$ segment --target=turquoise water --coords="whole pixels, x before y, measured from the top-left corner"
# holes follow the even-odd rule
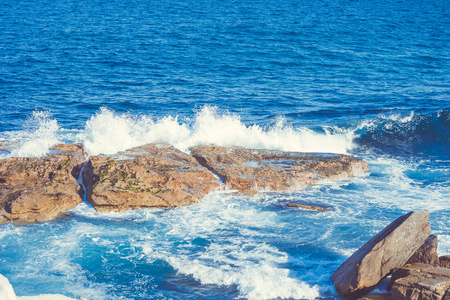
[[[311,152],[345,153],[367,160],[370,168],[368,175],[285,194],[269,193],[248,198],[228,191],[210,194],[200,204],[169,210],[136,210],[117,214],[96,212],[84,203],[68,213],[69,217],[42,224],[0,226],[0,272],[9,279],[18,295],[57,293],[94,300],[101,299],[339,299],[330,280],[332,272],[362,244],[397,217],[412,210],[428,209],[433,233],[439,237],[439,255],[450,254],[450,191],[449,18],[448,1],[228,1],[107,1],[4,1],[0,5],[0,141],[13,144],[12,149],[0,153],[1,157],[45,155],[52,144],[60,142],[81,142],[89,154],[112,153],[161,139],[184,151],[193,145],[206,144]],[[330,212],[312,212],[284,207],[285,202],[330,206]]]

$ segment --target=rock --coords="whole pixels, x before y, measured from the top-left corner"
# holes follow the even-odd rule
[[[138,147],[110,156],[101,155],[91,157],[83,172],[83,180],[87,188],[87,200],[99,211],[122,211],[127,209],[148,208],[158,208],[175,207],[193,204],[198,202],[209,192],[220,189],[221,182],[210,172],[196,161],[194,157],[184,153],[167,144],[161,143],[154,143]]]
[[[446,300],[450,299],[450,269],[430,266],[425,264],[408,264],[401,268],[395,270],[392,276],[395,282],[392,286],[392,293],[393,299],[400,300],[414,299],[421,300]]]
[[[450,255],[445,255],[447,256],[443,256],[439,257],[439,263],[440,267],[446,268],[450,268]]]
[[[393,299],[391,293],[376,293],[372,294],[365,296],[359,299],[362,300],[396,300],[394,299]]]
[[[73,144],[71,145],[56,145],[50,154],[42,158],[16,157],[0,159],[0,223],[12,221],[16,221],[28,223],[47,221],[54,219],[62,212],[73,208],[77,205],[82,202],[78,192],[80,188],[74,176],[80,170],[84,160],[84,152],[80,144]]]
[[[229,189],[241,191],[249,196],[263,191],[290,191],[324,182],[344,179],[368,171],[368,166],[366,162],[346,155],[301,153],[264,150],[247,149],[236,147],[206,146],[197,146],[190,148],[191,153],[201,164],[220,177]]]
[[[413,264],[408,264],[402,267],[394,269],[391,276],[390,282],[387,287],[387,290],[390,291],[392,290],[392,287],[396,280],[405,277],[412,275],[415,276],[419,273],[425,269],[432,268],[432,266],[427,264],[421,263],[411,263]]]
[[[307,210],[320,211],[326,211],[330,210],[329,208],[317,206],[304,205],[295,203],[287,203],[286,206],[289,207],[295,208],[299,208]]]
[[[418,263],[422,263],[431,265],[435,267],[439,267],[439,258],[437,252],[437,237],[434,235],[430,235],[425,242],[413,255],[407,262],[407,264]]]
[[[339,294],[354,299],[362,296],[370,292],[379,281],[389,274],[394,268],[398,268],[404,265],[407,261],[425,241],[431,233],[430,225],[427,223],[429,216],[429,211],[412,212],[400,217],[393,222],[371,239],[342,264],[333,274],[332,279]]]

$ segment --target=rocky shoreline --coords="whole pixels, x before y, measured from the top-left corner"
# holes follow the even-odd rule
[[[198,146],[190,149],[191,154],[187,154],[165,143],[152,143],[120,152],[114,155],[99,155],[89,157],[80,144],[60,144],[52,147],[49,154],[41,158],[12,157],[0,160],[0,223],[15,222],[33,223],[52,220],[81,203],[84,197],[97,211],[109,211],[120,212],[128,209],[149,208],[173,208],[197,203],[210,192],[227,189],[237,191],[246,195],[252,195],[267,191],[291,191],[320,183],[345,179],[368,171],[367,163],[359,159],[346,155],[286,152],[267,150],[248,149],[236,147]]]
[[[333,274],[332,280],[339,294],[347,299],[376,300],[450,300],[450,270],[449,266],[450,256],[437,257],[437,237],[431,234],[431,226],[428,222],[429,216],[429,211],[414,211],[400,217],[394,221],[366,243],[343,263]],[[390,281],[388,287],[388,293],[375,293],[365,296],[372,291],[389,275]]]
[[[345,155],[310,153],[301,153],[214,146],[199,146],[190,148],[190,154],[182,152],[166,143],[152,143],[110,155],[88,156],[81,144],[60,144],[52,147],[49,154],[41,158],[13,157],[0,160],[0,223],[14,222],[29,223],[51,221],[86,200],[99,212],[119,212],[130,209],[149,208],[173,208],[197,203],[210,192],[221,190],[234,190],[247,196],[267,191],[286,192],[326,182],[335,181],[368,172],[368,164],[360,159]],[[408,213],[397,219],[370,240],[343,263],[333,274],[332,280],[339,294],[346,299],[396,299],[450,300],[450,256],[437,257],[437,238],[431,234],[428,210]],[[367,295],[387,276],[391,276],[388,293]],[[287,202],[286,207],[323,211],[329,208]]]

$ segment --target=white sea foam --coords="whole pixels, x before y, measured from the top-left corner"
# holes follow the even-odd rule
[[[59,142],[57,133],[59,129],[59,126],[56,121],[49,112],[43,111],[34,111],[32,115],[26,120],[21,131],[4,133],[3,135],[6,136],[8,141],[12,142],[13,148],[8,156],[29,157],[40,157],[47,154],[51,146]]]
[[[145,241],[135,245],[140,247],[150,262],[158,259],[166,261],[181,274],[189,275],[202,284],[214,284],[220,286],[236,286],[240,296],[251,300],[272,299],[277,298],[314,299],[320,295],[318,286],[312,286],[300,279],[298,274],[293,273],[284,267],[290,261],[288,254],[265,242],[261,242],[261,238],[279,237],[270,233],[271,229],[281,226],[276,213],[257,209],[253,206],[259,202],[249,201],[240,202],[234,195],[222,193],[216,193],[210,195],[198,205],[168,211],[154,221],[163,223],[164,233],[149,232],[146,236],[141,237]],[[190,246],[173,251],[171,242],[161,244],[159,234],[163,234],[165,241],[188,241],[200,238],[211,241],[205,248],[199,249]]]
[[[34,296],[27,296],[17,297],[17,300],[75,300],[74,298],[70,298],[60,294],[40,294],[42,295]]]
[[[146,116],[133,116],[129,114],[118,114],[108,109],[103,108],[88,120],[83,133],[78,136],[89,154],[94,155],[102,153],[111,154],[137,146],[157,141],[164,141],[184,151],[193,145],[210,144],[225,146],[240,146],[248,148],[270,149],[288,151],[347,153],[353,146],[353,132],[335,127],[324,127],[322,132],[316,132],[305,127],[295,128],[286,124],[286,120],[280,118],[274,126],[266,128],[256,125],[247,126],[243,123],[238,115],[225,112],[220,112],[214,107],[205,106],[197,113],[193,119],[180,122],[177,117],[166,117],[156,120]]]
[[[54,227],[43,223],[42,228],[46,235],[41,238],[46,240],[47,247],[33,250],[34,255],[29,256],[20,274],[13,277],[17,280],[45,283],[52,283],[58,280],[58,278],[64,278],[64,281],[57,287],[65,293],[88,299],[95,299],[104,300],[109,299],[108,292],[113,286],[103,283],[93,283],[86,277],[86,271],[77,263],[73,259],[73,255],[80,256],[80,243],[85,239],[98,236],[102,233],[104,229],[90,224],[79,223],[75,222],[73,225],[66,229],[64,236],[56,235],[52,230],[59,231],[58,227]],[[49,288],[55,288],[50,284],[42,290],[59,293],[61,291],[49,290]],[[44,294],[39,297],[46,299],[49,295]],[[48,235],[49,231],[53,233]]]
[[[439,256],[448,255],[450,254],[450,235],[448,234],[437,234],[438,241],[438,245],[437,252]]]
[[[377,176],[370,176],[369,187],[373,192],[369,193],[370,197],[380,205],[385,206],[385,208],[393,207],[397,207],[405,211],[416,210],[428,210],[431,212],[448,209],[448,198],[450,194],[448,189],[440,184],[434,184],[422,185],[420,181],[407,175],[411,172],[417,173],[421,171],[420,166],[427,162],[415,162],[401,161],[396,159],[384,157],[367,157],[366,160],[369,164],[371,168],[371,172]]]
[[[181,273],[191,275],[203,284],[232,285],[236,285],[242,296],[250,300],[258,300],[279,298],[284,299],[290,298],[301,299],[316,299],[319,295],[319,290],[317,286],[312,287],[306,283],[290,277],[290,270],[272,266],[268,263],[250,263],[244,258],[246,265],[236,266],[231,267],[228,263],[220,266],[211,266],[199,260],[182,259],[175,257],[167,257],[166,260],[176,269]],[[225,255],[221,253],[212,252],[208,258],[217,262],[217,258],[216,254]],[[233,253],[234,255],[239,256],[239,253]],[[256,255],[253,259],[259,259]]]

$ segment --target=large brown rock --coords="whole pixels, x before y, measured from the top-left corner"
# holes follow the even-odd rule
[[[407,262],[406,264],[418,263],[422,263],[430,265],[434,267],[439,267],[439,257],[437,253],[437,236],[433,235],[430,235],[424,243],[413,255]]]
[[[395,281],[392,287],[392,298],[398,300],[450,300],[450,269],[430,266],[425,264],[408,264],[401,268],[395,270],[391,279]]]
[[[429,216],[429,211],[412,212],[400,217],[394,221],[370,240],[358,250],[339,267],[334,273],[332,279],[338,292],[343,296],[351,298],[357,298],[366,294],[372,290],[374,286],[378,284],[381,279],[390,274],[393,269],[403,266],[414,253],[425,241],[431,233],[430,225],[427,223]]]
[[[219,189],[221,185],[220,180],[197,162],[195,158],[182,152],[167,144],[159,143],[154,143],[138,147],[110,156],[100,155],[91,157],[83,172],[83,180],[87,188],[87,200],[99,211],[122,211],[128,209],[177,207],[197,203],[209,192]]]
[[[206,146],[197,146],[189,149],[193,156],[203,165],[221,178],[229,189],[238,190],[246,194],[251,195],[263,191],[290,191],[324,182],[344,179],[368,171],[368,166],[366,162],[346,155],[300,153],[265,150],[248,149],[236,147]]]
[[[449,268],[450,268],[450,255],[445,255],[447,256],[443,256],[439,257],[439,263],[440,267]]]
[[[68,145],[62,144],[53,147],[50,154],[42,158],[16,157],[0,159],[0,224],[11,221],[26,222],[38,222],[52,220],[62,212],[73,208],[83,201],[78,194],[80,188],[76,181],[76,177],[82,165],[85,161],[85,154],[80,144],[72,144]]]

